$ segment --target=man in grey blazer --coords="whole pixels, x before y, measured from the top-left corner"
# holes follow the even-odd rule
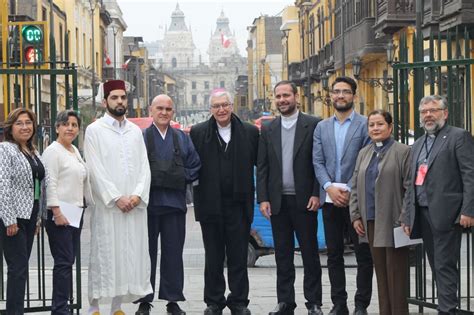
[[[425,135],[421,137],[412,145],[412,164],[411,169],[412,181],[405,199],[406,215],[401,219],[406,233],[414,238],[422,236],[429,262],[435,276],[438,296],[438,314],[455,314],[457,303],[458,272],[457,265],[460,252],[462,229],[474,226],[474,143],[472,136],[465,130],[447,125],[448,111],[446,100],[440,96],[435,95],[424,97],[419,104],[420,124],[425,130]]]
[[[312,171],[312,138],[313,132],[320,119],[300,112],[297,108],[298,95],[296,85],[289,81],[281,81],[275,85],[274,92],[276,106],[281,116],[272,121],[268,127],[262,127],[259,148],[257,167],[257,197],[260,204],[260,210],[265,217],[271,220],[272,230],[275,246],[275,256],[277,268],[277,292],[278,306],[268,315],[292,315],[296,306],[294,283],[295,279],[294,254],[294,237],[296,233],[302,256],[304,271],[304,296],[307,301],[306,305],[309,315],[323,315],[321,310],[322,298],[321,268],[318,250],[317,235],[317,211],[319,207],[319,186]]]
[[[369,246],[366,242],[359,244],[357,235],[352,226],[348,209],[350,190],[350,183],[359,151],[370,141],[367,132],[367,119],[354,111],[354,99],[356,94],[357,84],[351,77],[337,77],[332,85],[331,96],[335,114],[319,123],[314,131],[313,142],[313,161],[315,173],[321,188],[320,193],[328,254],[328,269],[331,286],[331,298],[333,305],[329,315],[348,315],[346,283],[344,264],[344,236],[347,231],[354,244],[357,263],[357,290],[355,296],[355,304],[354,315],[364,315],[371,299],[372,288],[373,265]]]

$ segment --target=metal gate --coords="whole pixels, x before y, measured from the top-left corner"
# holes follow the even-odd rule
[[[469,59],[471,52],[470,42],[471,38],[467,28],[457,28],[444,32],[440,32],[436,37],[432,34],[428,39],[418,38],[414,35],[412,44],[413,62],[409,62],[409,52],[406,33],[400,34],[399,49],[399,61],[393,64],[394,90],[394,122],[396,130],[395,138],[401,142],[408,143],[422,135],[423,131],[419,126],[419,119],[418,106],[422,97],[426,95],[438,94],[447,97],[449,114],[448,121],[450,125],[460,127],[472,132],[473,128],[472,115],[472,67],[474,63],[474,59]],[[422,245],[416,247],[416,257],[414,266],[410,267],[410,278],[415,280],[414,284],[410,279],[409,304],[419,305],[419,311],[423,312],[423,307],[432,308],[437,308],[436,288],[433,275],[431,271]],[[459,294],[459,314],[473,314],[474,308],[474,297],[472,285],[474,253],[474,229],[465,229],[463,234],[458,278],[459,282],[458,290]],[[421,29],[418,28],[416,34],[421,34]]]
[[[64,100],[64,108],[78,110],[77,83],[77,72],[74,65],[70,66],[67,62],[58,63],[62,68],[57,70],[54,65],[49,69],[17,67],[12,67],[9,62],[1,64],[0,77],[2,78],[3,108],[3,114],[5,118],[11,110],[20,107],[30,108],[36,113],[38,122],[37,135],[37,147],[40,152],[57,137],[54,128],[58,105],[58,98]],[[47,240],[44,227],[42,227],[34,245],[30,260],[25,299],[25,312],[51,311],[52,277],[52,258],[47,245]],[[75,269],[75,278],[71,284],[72,292],[70,299],[71,308],[77,310],[78,315],[82,305],[81,278],[81,263],[80,250],[78,250]],[[6,314],[5,300],[6,296],[6,264],[0,257],[0,314]],[[0,254],[3,258],[3,247],[0,241]],[[76,245],[80,249],[80,244]]]

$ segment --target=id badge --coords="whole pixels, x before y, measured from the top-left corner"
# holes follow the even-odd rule
[[[428,169],[428,165],[424,163],[422,164],[420,164],[417,172],[415,184],[416,186],[420,186],[423,185]]]

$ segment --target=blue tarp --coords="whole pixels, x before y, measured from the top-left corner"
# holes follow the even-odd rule
[[[263,242],[265,247],[274,248],[274,245],[272,233],[270,221],[263,216],[259,210],[259,206],[256,202],[254,210],[254,219],[251,228],[256,231]],[[325,249],[326,247],[322,214],[322,209],[318,209],[318,231],[316,231],[319,249]],[[295,246],[298,247],[297,241],[295,236]]]

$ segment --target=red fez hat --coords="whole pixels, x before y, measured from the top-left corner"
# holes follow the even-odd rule
[[[103,84],[104,94],[105,95],[111,94],[110,93],[111,91],[116,90],[122,90],[126,91],[126,89],[125,82],[122,80],[112,80],[108,81]]]

